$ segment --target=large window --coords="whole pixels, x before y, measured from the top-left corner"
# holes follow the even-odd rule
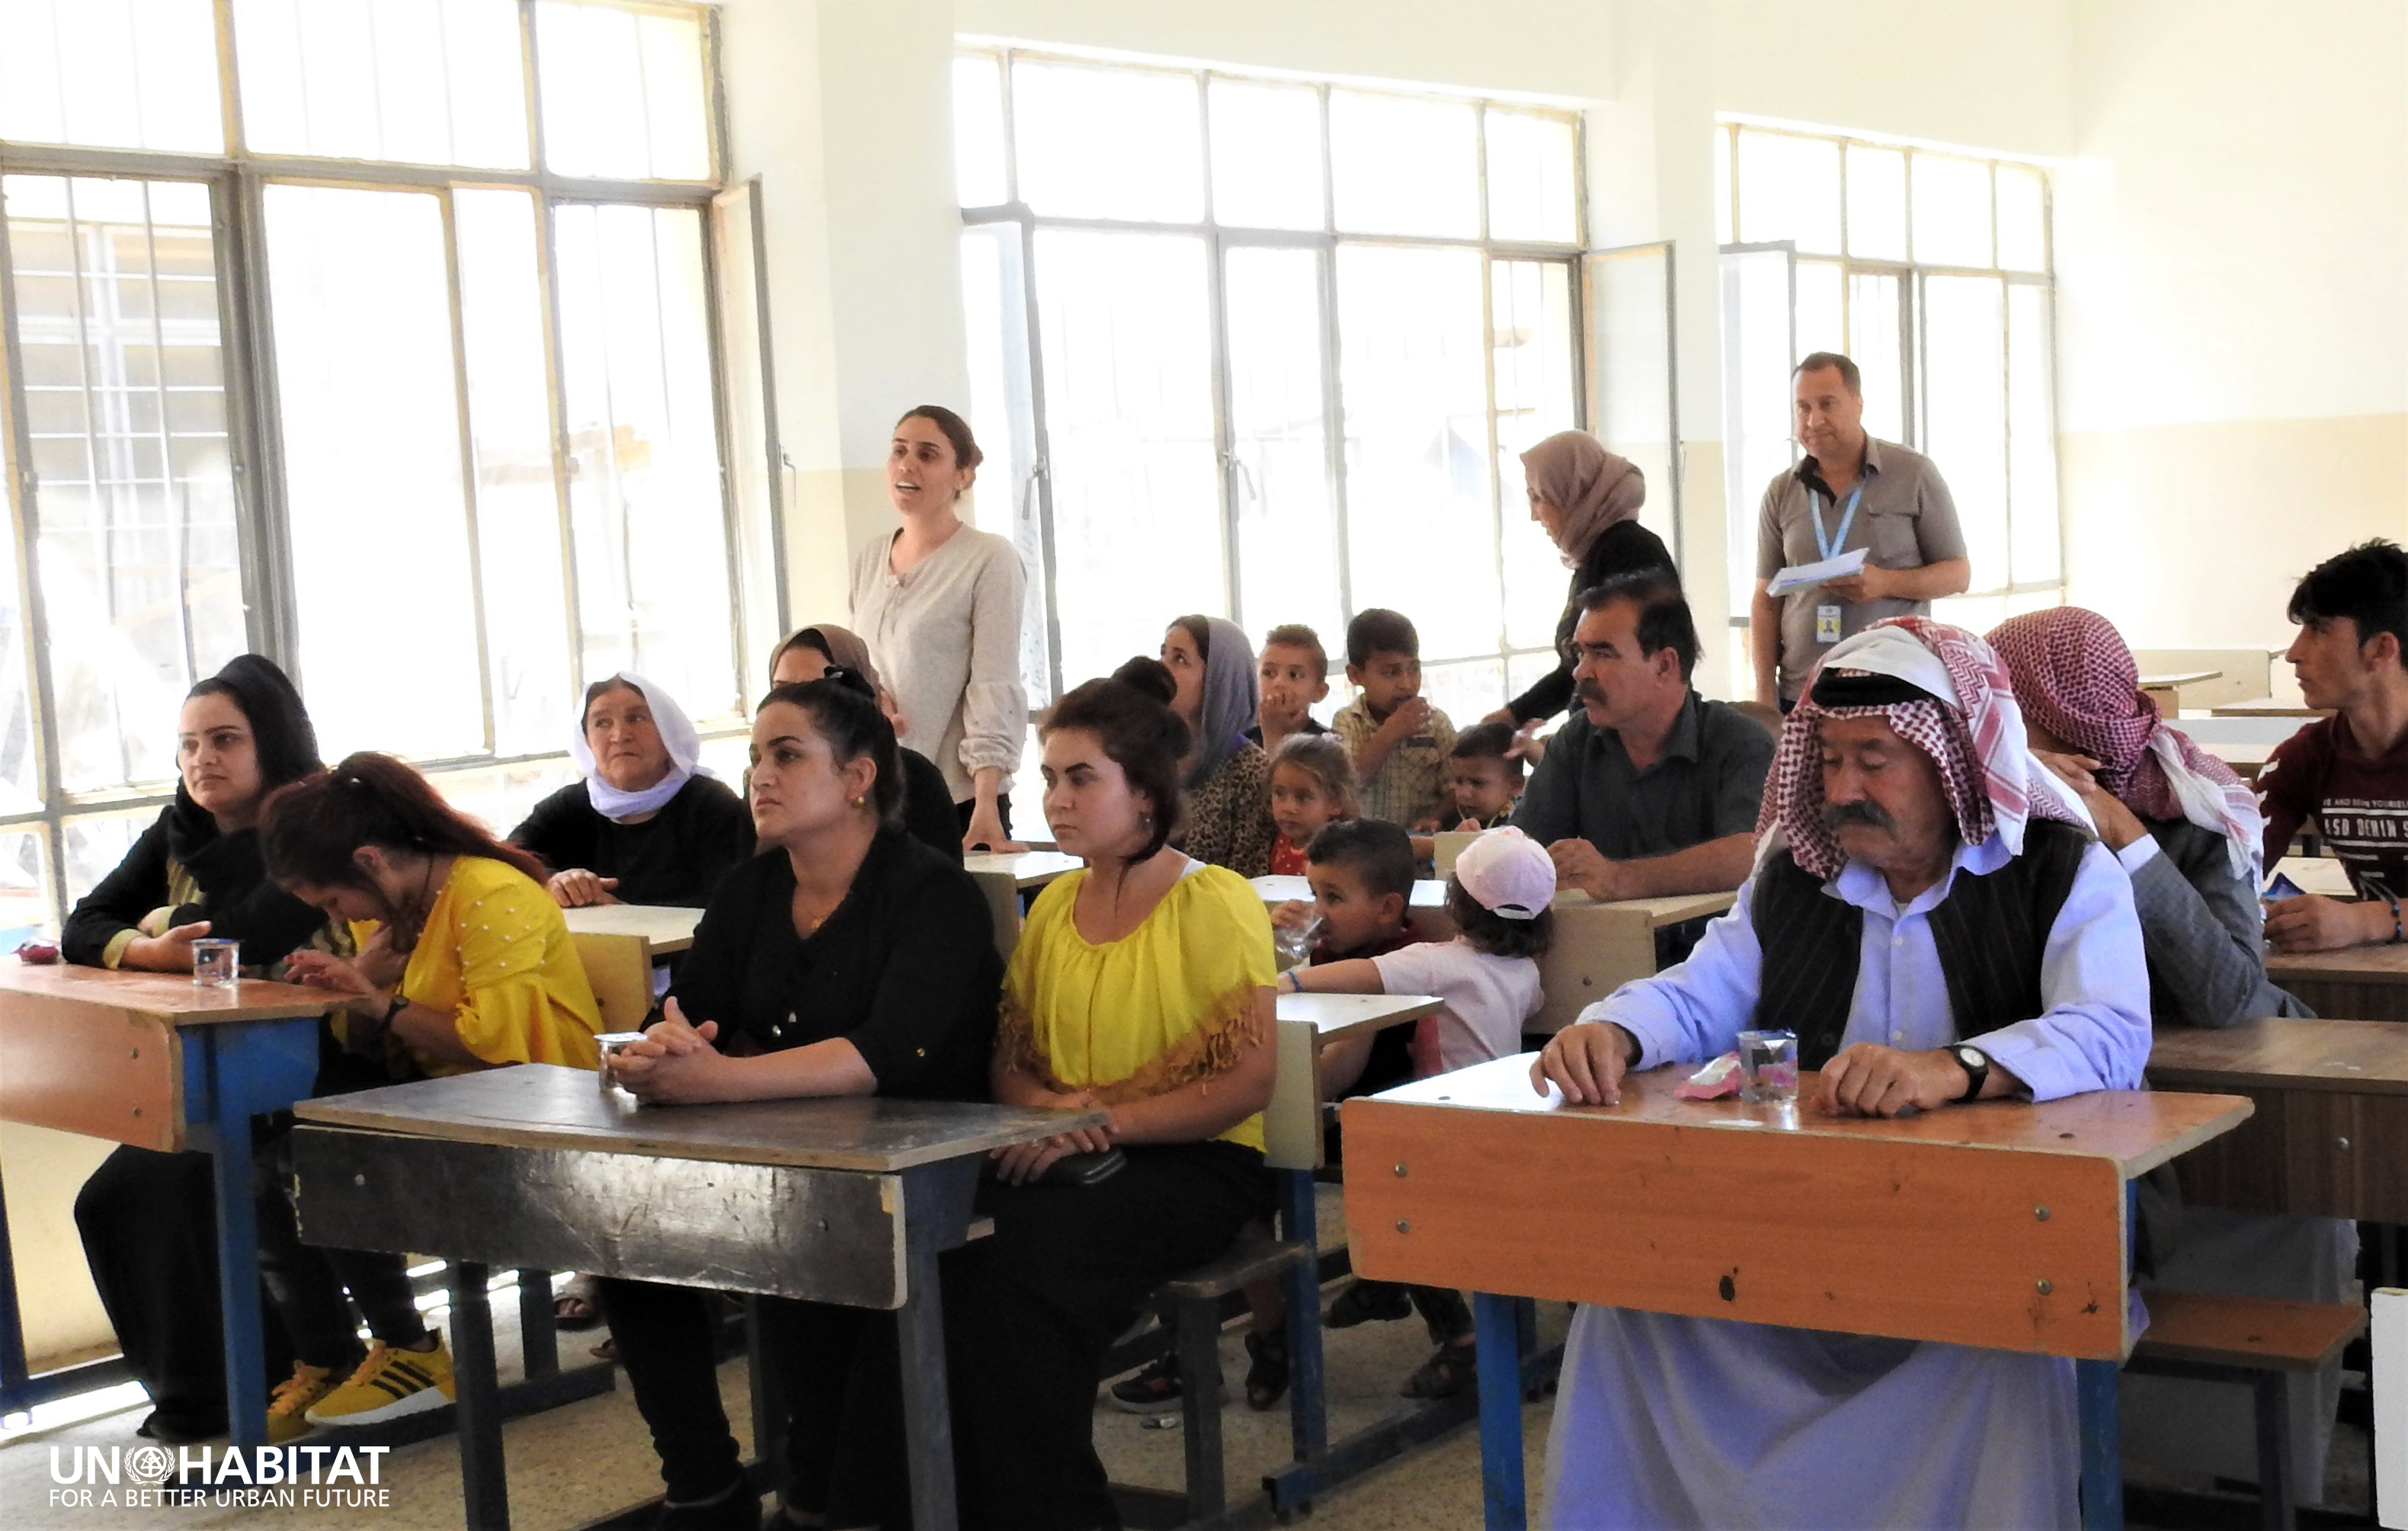
[[[1484,714],[1547,667],[1566,576],[1553,547],[1527,518],[1518,451],[1579,422],[1576,267],[1582,243],[1579,124],[1573,113],[1507,104],[1049,57],[998,46],[959,55],[954,93],[974,416],[989,455],[976,504],[982,524],[1017,538],[1043,597],[1024,652],[1038,696],[1154,649],[1168,620],[1189,610],[1233,618],[1255,636],[1283,622],[1312,622],[1341,662],[1344,621],[1361,608],[1391,606],[1418,623],[1429,695],[1461,723]]]
[[[0,574],[0,929],[49,921],[108,870],[173,788],[175,711],[189,684],[248,648],[278,658],[303,685],[328,757],[376,747],[418,760],[459,805],[506,830],[533,797],[570,779],[565,752],[585,679],[629,667],[666,686],[696,719],[723,766],[739,758],[744,686],[779,622],[770,477],[752,470],[768,410],[721,371],[714,316],[759,311],[722,279],[732,197],[741,217],[731,269],[752,273],[750,201],[719,187],[713,22],[699,6],[564,0],[0,0],[0,428],[14,530]]]
[[[2063,584],[2055,438],[2047,187],[2041,169],[2028,164],[1727,122],[1716,129],[1717,206],[1723,261],[1727,475],[1733,609],[1744,613],[1753,589],[1758,512],[1767,481],[1795,462],[1789,367],[1813,351],[1844,351],[1862,367],[1867,430],[1932,456],[1961,514],[1972,573],[1969,594],[1935,604],[1936,614],[1984,631],[2007,615],[2060,602]]]

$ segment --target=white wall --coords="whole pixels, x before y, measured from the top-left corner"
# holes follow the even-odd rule
[[[2280,7],[2240,0],[2098,0],[2078,11],[2074,51],[2079,115],[2077,155],[2056,175],[2060,423],[2072,599],[2112,615],[2140,642],[2164,647],[2287,643],[2282,606],[2299,574],[2349,542],[2379,535],[2408,540],[2408,7],[2394,0],[2315,0]]]

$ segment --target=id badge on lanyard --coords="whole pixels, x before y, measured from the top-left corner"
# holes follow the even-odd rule
[[[1838,555],[1844,548],[1865,486],[1860,478],[1845,507],[1836,534],[1826,537],[1822,511],[1812,490],[1807,491],[1813,526],[1820,557],[1827,561]],[[1842,637],[1842,605],[1826,601],[1815,607],[1814,641],[1819,645],[1834,644]]]

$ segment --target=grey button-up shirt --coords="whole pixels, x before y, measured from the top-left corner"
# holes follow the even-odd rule
[[[1909,448],[1867,437],[1861,502],[1837,553],[1866,547],[1869,565],[1907,570],[1968,555],[1951,493],[1929,459]],[[1769,580],[1784,566],[1810,564],[1822,559],[1813,519],[1819,508],[1825,537],[1838,533],[1847,496],[1835,500],[1812,456],[1770,481],[1760,509],[1756,578]],[[1780,694],[1794,702],[1826,647],[1815,641],[1815,607],[1829,599],[1819,585],[1777,597],[1781,609]],[[1885,618],[1929,613],[1929,603],[1885,598],[1842,606],[1841,637],[1848,637]]]
[[[1512,823],[1543,845],[1572,837],[1586,838],[1610,861],[1662,856],[1730,835],[1754,831],[1775,740],[1762,726],[1722,703],[1701,699],[1692,691],[1684,702],[1660,759],[1644,770],[1635,767],[1617,732],[1595,726],[1580,709],[1555,736],[1514,812]]]

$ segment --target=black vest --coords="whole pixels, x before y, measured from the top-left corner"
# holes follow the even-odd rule
[[[2091,837],[2065,822],[2034,819],[2028,824],[2023,853],[1987,876],[1958,872],[1948,894],[1928,915],[1958,1037],[1975,1036],[2042,1014],[2041,969],[2045,945]],[[1784,853],[1757,874],[1750,914],[1762,952],[1762,975],[1755,1024],[1759,1029],[1787,1029],[1799,1035],[1800,1067],[1818,1069],[1837,1052],[1844,1034],[1857,978],[1862,933],[1862,909],[1823,893],[1823,883]]]

